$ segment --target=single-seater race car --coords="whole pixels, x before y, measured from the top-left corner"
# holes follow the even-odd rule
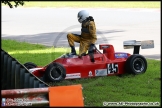
[[[84,56],[81,57],[77,55],[74,55],[64,54],[59,57],[50,63],[43,67],[37,65],[31,62],[28,62],[23,65],[33,74],[38,77],[42,77],[45,81],[53,82],[57,82],[61,81],[65,79],[70,79],[85,78],[103,76],[119,75],[127,73],[135,74],[141,74],[146,72],[147,68],[147,61],[144,56],[143,56],[139,54],[140,48],[141,46],[141,49],[154,48],[154,42],[153,40],[139,41],[134,40],[130,40],[128,41],[124,41],[123,43],[124,49],[133,48],[133,54],[128,53],[124,52],[115,52],[113,45],[109,44],[101,44],[99,45],[99,49],[103,51],[101,52],[95,47],[93,48],[93,52]]]

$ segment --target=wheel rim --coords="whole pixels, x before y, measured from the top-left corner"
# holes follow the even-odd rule
[[[144,61],[140,58],[136,58],[133,62],[133,69],[137,72],[139,73],[143,71],[145,66],[145,65]]]
[[[55,80],[59,80],[61,77],[62,72],[60,67],[58,66],[54,66],[56,67],[52,67],[50,71],[50,77]]]

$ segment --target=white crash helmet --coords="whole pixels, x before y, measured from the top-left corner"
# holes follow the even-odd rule
[[[89,18],[89,14],[86,10],[82,10],[78,12],[78,16],[77,17],[79,22],[82,23],[88,16]]]

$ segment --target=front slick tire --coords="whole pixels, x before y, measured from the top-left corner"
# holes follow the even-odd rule
[[[52,64],[48,65],[45,71],[45,80],[49,82],[59,82],[65,79],[66,75],[66,71],[63,65],[59,63],[53,62],[55,63],[50,63]]]
[[[25,64],[24,62],[24,66],[28,69],[36,68],[38,66],[34,63],[30,62],[26,62]]]
[[[132,55],[127,59],[126,63],[126,67],[125,67],[127,72],[137,75],[137,74],[141,74],[146,72],[147,68],[147,62],[144,56],[138,54],[134,54]]]

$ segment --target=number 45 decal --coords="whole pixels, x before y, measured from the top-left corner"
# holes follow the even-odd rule
[[[108,74],[113,74],[118,72],[118,64],[116,63],[109,63],[111,64],[107,64]]]

